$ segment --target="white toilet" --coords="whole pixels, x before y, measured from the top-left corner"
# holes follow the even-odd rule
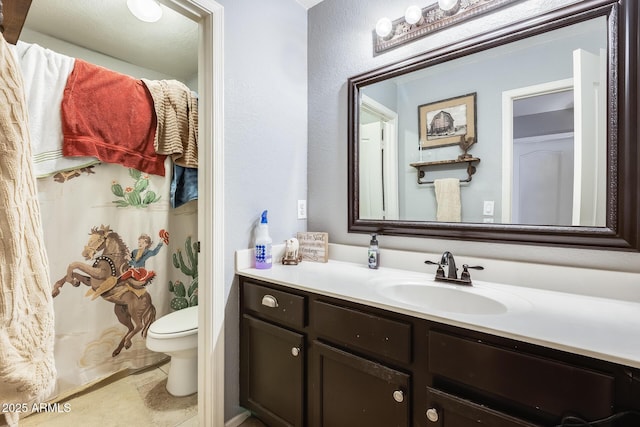
[[[168,378],[166,387],[168,392],[174,396],[185,396],[197,392],[197,353],[198,331],[198,307],[194,306],[179,310],[163,316],[152,323],[147,333],[146,344],[147,348],[153,351],[165,353],[171,357]]]

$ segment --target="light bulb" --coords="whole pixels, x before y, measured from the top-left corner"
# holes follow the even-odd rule
[[[162,10],[160,4],[155,0],[127,0],[127,6],[133,15],[140,20],[146,22],[156,22],[161,18],[162,14]]]
[[[393,27],[392,21],[389,18],[385,17],[377,21],[375,29],[376,33],[379,37],[384,38],[388,36],[391,32]]]
[[[413,5],[413,6],[408,7],[405,13],[404,18],[405,16],[405,21],[410,25],[411,25],[415,24],[421,20],[422,16],[422,10],[417,6]]]
[[[458,4],[459,0],[438,0],[438,4],[440,8],[444,11],[449,11],[456,7]]]

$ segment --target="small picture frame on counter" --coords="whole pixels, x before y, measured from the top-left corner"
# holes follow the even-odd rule
[[[302,260],[316,262],[321,262],[326,263],[328,260],[328,233],[324,232],[298,232],[296,237],[299,242],[299,253],[302,258]]]

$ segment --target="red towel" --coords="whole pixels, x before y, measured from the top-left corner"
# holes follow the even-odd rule
[[[157,122],[152,98],[146,86],[142,81],[84,61],[76,59],[74,68],[67,81],[61,105],[63,140],[63,156],[92,156],[108,163],[116,163],[148,173],[165,176],[164,161],[166,156],[155,153],[154,144],[155,131]]]

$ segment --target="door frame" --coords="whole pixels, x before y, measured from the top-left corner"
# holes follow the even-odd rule
[[[395,220],[399,219],[398,178],[398,114],[394,111],[390,109],[366,95],[361,94],[360,109],[365,109],[369,112],[379,117],[384,123],[383,128],[385,136],[385,147],[383,160],[384,164],[384,169],[385,215],[384,219],[391,220]]]
[[[573,78],[569,78],[515,89],[502,92],[502,207],[501,222],[505,224],[510,224],[512,219],[513,176],[513,105],[515,100],[569,90],[573,90]]]
[[[200,279],[198,321],[198,420],[200,426],[224,427],[224,318],[225,308],[224,273],[225,269],[224,232],[224,18],[223,7],[214,0],[158,0],[164,5],[197,22],[199,26],[198,67],[199,114],[198,133],[200,143],[198,161],[203,167],[198,168],[198,193],[204,197],[198,197],[198,240],[200,244],[199,263],[199,275]]]

